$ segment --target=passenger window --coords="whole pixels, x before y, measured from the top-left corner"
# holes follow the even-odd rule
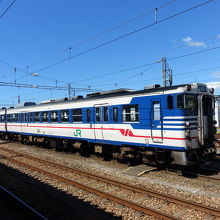
[[[25,113],[24,116],[24,122],[28,122],[28,113]]]
[[[122,111],[122,118],[123,122],[138,122],[139,120],[139,114],[138,105],[126,105],[128,106],[123,106]]]
[[[34,115],[34,122],[40,122],[40,112],[35,112]]]
[[[95,110],[95,118],[96,122],[100,122],[100,108],[98,106]]]
[[[42,122],[48,122],[48,112],[42,112]]]
[[[179,109],[183,109],[184,107],[184,97],[182,93],[181,95],[177,95],[177,108]]]
[[[115,107],[113,109],[113,120],[114,122],[118,122],[118,109],[119,108]]]
[[[11,121],[14,122],[18,122],[18,114],[12,114],[12,116]]]
[[[167,108],[169,109],[173,109],[173,96],[172,95],[168,95],[167,98]]]
[[[9,114],[7,114],[7,122],[11,122],[11,115]]]
[[[73,122],[82,122],[82,109],[73,109],[72,114]]]
[[[52,111],[51,114],[51,122],[58,122],[58,112],[56,111]]]
[[[69,122],[69,111],[67,110],[62,110],[61,113],[61,122]]]
[[[30,122],[33,122],[34,120],[34,113],[30,113]]]
[[[2,122],[5,122],[5,115],[2,115]]]
[[[87,122],[90,122],[91,120],[91,112],[89,108],[88,110],[87,108],[86,113]]]
[[[156,102],[153,102],[153,120],[160,120],[160,104],[157,100]]]
[[[27,113],[27,123],[28,121],[30,124],[31,120],[30,114],[32,113]]]
[[[12,114],[11,122],[15,122],[15,114]]]
[[[16,114],[16,120],[15,118],[16,122],[19,122],[19,114]]]
[[[104,122],[108,122],[108,107],[104,107],[103,112],[104,116],[103,119],[104,117]]]

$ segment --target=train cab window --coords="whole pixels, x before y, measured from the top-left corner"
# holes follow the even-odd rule
[[[173,109],[173,96],[172,95],[168,95],[167,98],[167,108],[169,109]]]
[[[183,109],[184,107],[184,98],[183,94],[179,94],[181,95],[177,95],[177,108],[179,109]]]
[[[185,109],[193,109],[197,108],[197,98],[195,94],[185,94],[185,106],[184,104]]]
[[[58,122],[58,112],[56,111],[52,111],[51,114],[51,122]]]
[[[115,107],[113,109],[113,120],[114,122],[118,122],[118,109],[119,108]]]
[[[92,110],[88,109],[86,111],[86,118],[87,122],[90,122],[91,120],[91,111]]]
[[[34,115],[34,122],[40,122],[40,112],[35,112]]]
[[[193,110],[195,110],[196,111],[198,103],[197,100],[197,98],[195,94],[180,94],[182,95],[177,95],[177,108],[182,109],[188,109],[192,111]]]
[[[73,123],[74,122],[82,122],[82,109],[73,109],[72,114]]]
[[[98,108],[95,108],[95,118],[96,122],[100,122],[100,120],[101,112],[100,107],[96,107]]]
[[[108,122],[108,108],[106,105],[103,109],[103,118],[104,120],[102,121],[107,122]]]
[[[69,122],[69,110],[62,110],[61,113],[61,122]]]
[[[139,112],[138,105],[126,105],[128,106],[123,106],[122,111],[122,118],[123,122],[138,122],[139,120]]]
[[[48,112],[42,112],[42,122],[48,122]]]

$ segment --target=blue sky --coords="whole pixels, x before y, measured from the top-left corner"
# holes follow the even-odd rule
[[[198,0],[185,1],[181,0],[172,1],[152,0],[113,0],[109,1],[93,0],[65,0],[61,1],[55,0],[37,0],[33,1],[17,0],[4,16],[0,18],[0,82],[23,83],[34,85],[56,85],[56,79],[58,86],[67,86],[67,83],[72,83],[71,86],[77,88],[88,88],[106,90],[120,88],[142,89],[145,85],[162,84],[161,63],[120,72],[122,70],[159,61],[162,57],[166,57],[173,71],[173,84],[178,84],[198,82],[206,83],[215,88],[216,94],[220,94],[220,47],[220,32],[219,28],[220,14],[220,1],[216,0],[188,12],[152,26],[129,36],[97,49],[76,57],[68,58],[82,52],[154,22],[154,14],[153,9],[159,8],[157,16],[158,21],[206,1]],[[68,96],[68,91],[47,90],[7,87],[0,87],[1,96],[0,101],[0,106],[16,105],[18,96],[22,97],[20,102],[31,101],[37,102],[45,100],[64,97]],[[103,35],[79,45],[78,44],[140,15],[145,14],[144,16]],[[14,0],[0,0],[0,15],[7,7]],[[172,59],[183,55],[210,49],[214,47],[218,48],[208,51],[176,59]],[[68,60],[50,68],[45,68],[64,59]],[[76,95],[85,95],[87,92],[76,92]],[[13,71],[15,66],[17,68],[16,75]],[[161,8],[165,3],[171,3]]]

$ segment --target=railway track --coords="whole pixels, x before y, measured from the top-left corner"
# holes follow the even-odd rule
[[[145,189],[140,188],[129,184],[122,183],[112,179],[95,175],[82,170],[75,169],[52,162],[35,157],[19,153],[19,152],[4,148],[0,146],[0,150],[5,154],[0,153],[1,158],[10,162],[47,176],[69,185],[72,185],[88,192],[94,194],[112,201],[122,205],[133,209],[143,213],[147,215],[153,216],[160,219],[180,219],[180,217],[186,214],[193,209],[200,212],[205,213],[205,218],[214,219],[220,217],[220,209],[204,206],[204,205],[195,203],[168,195]],[[174,203],[177,207],[177,211],[171,214],[160,211],[160,207]],[[150,199],[156,199],[160,201],[159,204],[155,205],[154,208],[148,207],[145,203]],[[118,196],[119,192],[123,192],[122,195]],[[74,176],[74,179],[68,177],[70,176]],[[33,166],[33,162],[38,163]],[[52,170],[56,168],[56,171]]]
[[[181,171],[182,170],[170,169],[166,169],[167,172],[170,172],[177,173],[177,174],[182,176],[193,177],[205,179],[212,180],[219,182],[220,180],[220,175],[209,175],[211,176],[207,175],[201,174],[200,173],[187,170]],[[216,173],[219,173],[215,170],[206,170],[207,171],[209,172],[212,171]],[[205,172],[205,170],[204,168],[203,172]]]

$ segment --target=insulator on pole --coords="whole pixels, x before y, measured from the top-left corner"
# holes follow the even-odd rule
[[[15,84],[16,82],[16,73],[17,69],[15,68],[14,67],[15,79]]]
[[[157,18],[158,12],[158,8],[155,8],[154,11],[154,15],[155,23],[157,23]]]

